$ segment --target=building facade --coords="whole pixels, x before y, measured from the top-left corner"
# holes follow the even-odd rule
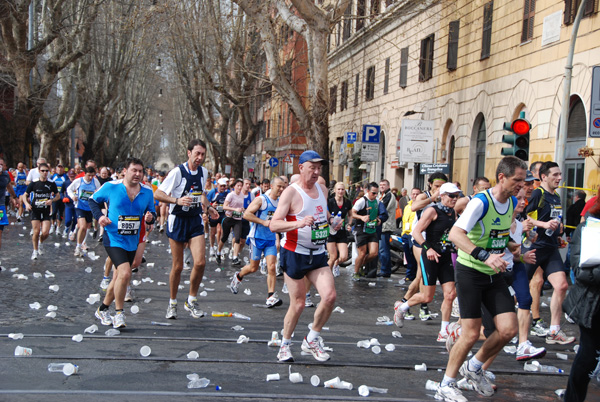
[[[502,156],[504,123],[513,121],[523,112],[532,125],[527,162],[554,160],[562,103],[565,66],[574,19],[580,0],[466,1],[383,1],[353,0],[350,11],[331,34],[329,55],[332,104],[330,119],[330,142],[334,162],[332,178],[349,183],[357,177],[372,181],[387,178],[394,187],[424,187],[426,176],[421,175],[418,164],[402,162],[398,155],[403,119],[416,119],[434,122],[433,158],[428,163],[448,163],[451,180],[460,182],[469,194],[474,177],[485,176],[495,183],[495,169]],[[600,64],[600,20],[597,0],[588,0],[586,14],[580,25],[574,55],[565,164],[562,168],[566,185],[587,188],[596,192],[600,183],[597,155],[594,160],[577,155],[580,147],[589,146],[600,155],[600,139],[588,138],[593,67]],[[360,143],[350,148],[344,143],[345,132],[360,132],[364,124],[382,125],[380,154],[377,162],[356,164],[360,154]]]

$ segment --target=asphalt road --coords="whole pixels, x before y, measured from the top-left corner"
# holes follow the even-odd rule
[[[178,320],[165,320],[165,313],[168,301],[168,281],[170,258],[166,235],[150,233],[146,255],[147,263],[132,278],[142,283],[135,287],[135,301],[126,305],[127,327],[118,335],[110,338],[93,314],[98,305],[85,302],[89,295],[99,293],[105,252],[102,246],[90,237],[87,242],[100,259],[73,258],[74,245],[52,234],[46,243],[45,254],[32,263],[28,221],[24,226],[14,225],[5,229],[0,257],[0,373],[0,400],[21,401],[92,401],[113,398],[130,401],[233,400],[364,400],[356,391],[361,384],[388,389],[387,394],[372,394],[368,399],[392,401],[432,401],[434,392],[424,389],[427,379],[441,381],[447,357],[444,345],[436,342],[440,320],[406,322],[404,328],[376,324],[378,316],[393,317],[393,304],[404,292],[405,286],[399,286],[400,272],[387,279],[350,281],[350,271],[342,268],[342,276],[336,279],[337,305],[345,311],[333,313],[322,335],[327,346],[333,348],[331,361],[320,363],[300,353],[300,342],[307,333],[314,309],[306,308],[296,329],[292,351],[296,360],[290,369],[303,375],[303,383],[291,383],[288,379],[289,364],[281,364],[276,361],[277,348],[266,346],[272,331],[280,331],[288,303],[287,296],[281,292],[283,279],[277,278],[277,289],[285,305],[271,309],[262,308],[266,295],[265,277],[257,273],[244,280],[239,294],[233,295],[227,287],[234,269],[228,260],[219,265],[212,261],[207,263],[203,289],[207,295],[198,299],[207,316],[195,320],[182,309],[188,286],[179,293]],[[566,370],[562,375],[525,372],[514,356],[501,352],[492,367],[497,376],[495,401],[557,401],[555,390],[565,387],[574,354],[572,346],[548,345],[548,353],[542,362]],[[70,362],[79,366],[78,374],[70,376],[46,371],[51,362]],[[336,376],[353,384],[353,390],[325,389],[322,383]],[[208,378],[211,385],[201,389],[188,389],[187,375],[192,373]],[[357,341],[376,338],[383,348],[380,354],[356,346]],[[211,317],[211,311],[239,312],[250,317],[250,321],[227,317]],[[16,345],[33,349],[31,357],[14,357]],[[600,400],[599,385],[591,384],[589,400]],[[471,391],[464,391],[470,401],[489,400]],[[439,291],[430,308],[438,313],[442,296]],[[57,306],[56,318],[46,317],[48,305]],[[152,349],[150,356],[142,357],[139,349],[145,345]],[[282,380],[266,382],[266,375],[279,373]],[[576,326],[565,324],[566,333],[579,335]],[[319,387],[312,386],[309,379],[316,374],[322,382]],[[24,333],[24,339],[10,340],[8,333]],[[83,333],[93,323],[100,329],[93,334]],[[186,358],[190,351],[197,351],[200,358],[193,360]],[[427,364],[427,371],[415,371],[415,364]],[[542,307],[542,316],[549,322],[549,308]],[[139,307],[139,313],[134,315],[129,311],[133,303]],[[72,340],[75,334],[83,334],[83,341],[79,343]],[[240,344],[236,342],[243,333],[250,341]],[[568,361],[557,359],[556,352],[567,354]],[[542,346],[543,338],[532,339],[535,346]],[[392,343],[396,349],[390,352],[382,346]],[[41,304],[40,310],[31,309],[29,303]],[[401,339],[391,336],[395,330],[401,331]],[[48,290],[50,285],[59,285],[59,291]],[[54,278],[44,277],[47,270],[55,274]],[[189,279],[189,271],[184,271],[182,281]],[[235,325],[243,326],[243,331],[232,330]],[[153,322],[171,324],[164,327]]]

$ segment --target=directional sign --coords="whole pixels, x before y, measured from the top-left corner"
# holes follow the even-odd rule
[[[278,159],[274,157],[270,158],[268,163],[270,167],[277,167],[279,163]]]
[[[439,172],[446,174],[450,174],[449,168],[449,164],[447,163],[440,163],[438,164],[420,164],[420,174],[424,175],[425,174],[429,175],[434,173]]]
[[[420,120],[404,119],[402,122],[401,134],[401,145],[398,156],[401,163],[413,162],[414,163],[430,163],[433,161],[434,141],[434,130],[435,126],[434,121]]]
[[[592,91],[590,101],[591,105],[590,110],[589,131],[589,137],[596,138],[600,138],[600,66],[594,66],[592,74]]]
[[[381,125],[363,125],[362,141],[363,143],[380,144],[380,139]]]
[[[346,140],[347,144],[354,144],[356,141],[357,137],[357,133],[355,132],[347,132],[346,135]]]

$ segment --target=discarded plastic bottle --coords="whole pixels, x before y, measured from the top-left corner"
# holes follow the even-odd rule
[[[191,389],[192,388],[205,388],[210,384],[210,380],[206,378],[198,378],[200,379],[190,381],[187,387]]]
[[[69,376],[78,372],[78,366],[71,363],[50,363],[48,366],[48,371],[51,372],[61,372],[67,376]]]
[[[564,373],[564,370],[558,368],[553,366],[544,365],[540,365],[539,367],[539,371],[541,372],[556,373]]]
[[[537,229],[538,228],[534,227],[529,231],[527,232],[525,237],[523,240],[523,246],[530,249],[537,235]]]
[[[337,232],[338,231],[333,228],[336,228],[342,220],[341,213],[341,211],[339,211],[332,220],[329,231],[330,235],[335,235]]]
[[[548,236],[552,236],[554,234],[555,230],[550,229],[546,229],[545,234]],[[562,221],[562,215],[559,215],[559,216],[553,219],[554,220],[558,222],[560,224]]]
[[[247,320],[251,320],[251,318],[240,313],[235,312],[232,314],[234,318],[242,319]]]
[[[227,312],[219,312],[213,311],[211,315],[214,317],[231,317],[235,314],[233,313]]]

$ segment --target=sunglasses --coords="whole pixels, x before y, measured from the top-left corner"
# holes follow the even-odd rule
[[[459,197],[459,194],[446,194],[449,198],[454,199]]]
[[[49,172],[49,170],[40,170],[40,172]]]

